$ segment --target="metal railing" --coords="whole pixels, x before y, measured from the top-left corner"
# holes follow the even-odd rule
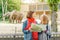
[[[19,31],[18,29],[22,27],[20,27],[21,26],[20,24],[17,25],[17,24],[7,24],[7,25],[0,24],[0,25],[2,25],[2,27],[0,26],[0,28],[2,28],[0,29],[0,40],[24,40],[24,36],[23,33]],[[51,33],[52,36],[51,36],[51,40],[60,40],[60,32],[53,32]],[[1,32],[1,29],[3,30],[3,32]],[[9,32],[9,33],[6,33],[6,32]],[[4,26],[4,27],[3,27]],[[5,26],[6,26],[6,27]],[[18,27],[19,26],[19,27]],[[10,29],[9,28],[10,28]],[[4,29],[4,30],[3,29]],[[6,30],[5,29],[6,29]],[[9,29],[9,30],[8,30]]]
[[[0,34],[0,40],[24,40],[24,38],[23,33],[18,33],[20,34]],[[55,32],[51,34],[53,35],[52,36],[50,40],[60,40],[60,33],[56,32]]]
[[[52,32],[51,35],[51,40],[60,40],[60,32]]]
[[[24,39],[23,34],[24,33],[19,33],[21,34],[0,34],[0,40],[23,40]]]

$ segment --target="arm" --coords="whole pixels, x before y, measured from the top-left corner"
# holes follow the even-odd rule
[[[22,29],[23,33],[27,33],[29,31],[27,30],[23,30],[25,29],[27,25],[27,21],[23,22],[23,28]]]

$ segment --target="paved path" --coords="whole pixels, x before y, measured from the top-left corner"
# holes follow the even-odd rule
[[[6,33],[10,34],[13,33],[14,35],[15,31],[17,33],[22,32],[22,23],[20,24],[12,24],[0,23],[0,34],[8,34]]]

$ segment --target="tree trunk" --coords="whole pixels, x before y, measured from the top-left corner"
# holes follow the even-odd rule
[[[5,17],[3,17],[4,16],[4,7],[3,0],[2,1],[2,12],[3,16],[2,15],[3,18],[3,21],[5,21]]]
[[[51,21],[52,31],[57,32],[57,15],[56,11],[52,11],[51,17]]]
[[[7,0],[5,3],[5,14],[7,11]]]

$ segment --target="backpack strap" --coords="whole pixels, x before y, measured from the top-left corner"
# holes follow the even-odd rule
[[[48,23],[46,27],[46,28],[48,32]],[[47,40],[48,40],[48,33],[47,35]]]
[[[51,39],[51,34],[50,36],[47,32],[47,40],[49,40],[50,37]],[[46,27],[47,31],[49,31],[48,26],[49,28],[48,23]]]

